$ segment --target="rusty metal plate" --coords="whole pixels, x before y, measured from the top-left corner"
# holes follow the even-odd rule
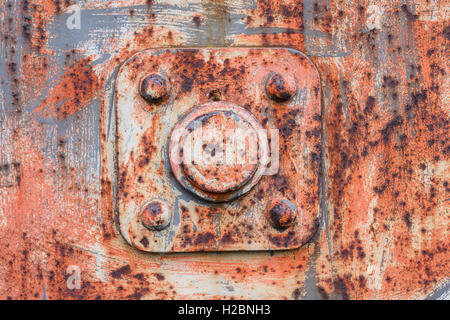
[[[308,242],[317,229],[319,222],[319,187],[321,144],[321,92],[318,72],[306,56],[295,50],[283,48],[219,48],[215,49],[156,49],[139,52],[123,63],[116,78],[115,105],[117,116],[117,182],[116,199],[117,215],[121,233],[132,246],[142,251],[157,252],[280,250],[297,248]]]

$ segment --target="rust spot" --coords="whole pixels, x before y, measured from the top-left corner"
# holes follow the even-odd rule
[[[158,281],[162,281],[166,279],[165,278],[164,275],[163,275],[159,273],[156,273],[154,274]]]
[[[140,241],[141,244],[145,247],[147,247],[149,243],[149,242],[146,236],[144,236]]]
[[[129,275],[131,273],[131,269],[129,265],[126,265],[122,267],[111,272],[111,276],[116,279],[122,278],[123,275]]]
[[[194,16],[193,19],[193,21],[197,28],[199,28],[201,24],[201,17],[199,16]]]

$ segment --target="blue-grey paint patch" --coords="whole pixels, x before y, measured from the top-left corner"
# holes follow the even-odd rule
[[[181,18],[189,14],[193,15],[202,12],[202,6],[199,4],[189,4],[185,7],[173,5],[156,3],[149,7],[145,5],[113,8],[91,9],[85,9],[81,8],[81,29],[69,30],[65,24],[71,13],[63,14],[55,17],[50,23],[48,30],[50,37],[48,44],[48,48],[57,52],[63,52],[75,48],[84,48],[88,45],[90,52],[103,52],[106,50],[111,50],[114,45],[110,40],[122,37],[134,31],[138,32],[148,27],[157,28],[164,28],[169,18],[171,21],[171,29],[178,29],[183,31],[187,36],[187,44],[195,44],[200,45],[208,40],[204,39],[208,32],[208,23],[197,29],[193,21]],[[243,16],[235,14],[231,19],[236,22]],[[211,31],[216,32],[220,31],[218,28]],[[154,14],[156,18],[149,16]],[[211,23],[210,27],[214,27]]]
[[[100,65],[107,61],[107,60],[111,58],[111,54],[104,54],[102,55],[97,59],[93,61],[90,65],[93,66]]]
[[[318,57],[344,57],[350,55],[354,49],[351,43],[351,34],[345,32],[338,36],[324,33],[314,29],[314,18],[321,19],[321,13],[314,13],[314,4],[323,2],[318,0],[303,0],[303,17],[305,50],[308,55]],[[323,39],[327,39],[326,43]]]
[[[309,0],[304,3],[305,28],[258,27],[248,28],[244,19],[247,15],[245,11],[256,8],[254,1],[234,3],[231,7],[226,3],[219,3],[206,1],[199,4],[189,4],[184,7],[173,5],[158,3],[153,4],[150,9],[144,5],[113,8],[91,9],[81,9],[81,29],[69,30],[65,24],[71,13],[64,14],[57,16],[50,22],[48,48],[55,51],[60,56],[72,49],[87,49],[90,54],[99,54],[112,49],[116,44],[109,40],[117,39],[135,32],[140,32],[149,27],[162,30],[170,19],[171,30],[179,30],[183,32],[184,46],[209,47],[232,46],[236,35],[247,35],[293,33],[305,33],[305,43],[309,54],[315,56],[339,57],[349,55],[352,51],[346,48],[347,38],[337,38],[324,32],[310,28],[313,17],[311,6]],[[193,17],[199,13],[204,13],[198,26],[190,19],[181,18],[191,15]],[[325,46],[317,39],[328,39],[332,42],[332,46]],[[150,18],[150,14],[156,16]],[[62,60],[58,63],[63,64]]]
[[[450,300],[450,281],[449,281],[436,290],[427,297],[426,296],[426,300]]]
[[[100,99],[95,99],[86,107],[64,120],[48,119],[36,119],[43,124],[42,136],[47,137],[42,140],[44,157],[46,160],[45,165],[48,169],[57,168],[54,184],[61,203],[61,211],[52,214],[69,215],[73,222],[85,225],[87,231],[93,225],[97,226],[97,216],[93,215],[86,216],[87,213],[92,212],[91,204],[94,199],[100,200],[100,186],[99,182],[100,170]],[[76,213],[70,210],[71,204],[66,197],[69,186],[78,186],[71,190],[74,199],[84,199],[76,205],[80,208]],[[77,168],[77,175],[70,175],[71,168]]]
[[[46,291],[46,287],[44,283],[43,287],[42,300],[47,300]]]

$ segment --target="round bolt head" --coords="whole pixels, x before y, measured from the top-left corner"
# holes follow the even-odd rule
[[[163,76],[159,74],[154,73],[149,75],[142,80],[140,88],[140,92],[143,98],[149,102],[153,104],[157,104],[162,102],[166,100],[169,96],[170,92],[170,85],[168,80]]]
[[[263,127],[256,117],[249,111],[232,103],[223,101],[212,101],[200,106],[194,107],[180,119],[172,131],[169,143],[169,158],[173,174],[181,185],[194,194],[209,201],[220,202],[230,201],[246,193],[259,182],[265,172],[270,159],[267,135]]]
[[[141,215],[140,216],[142,224],[148,229],[153,230],[160,231],[166,228],[170,224],[171,216],[170,210],[167,204],[160,200],[153,200],[146,203],[143,207],[141,211]]]
[[[286,74],[274,73],[276,74],[271,75],[267,83],[266,87],[267,93],[270,99],[276,102],[287,102],[296,94],[297,88],[295,79],[291,76]]]
[[[256,129],[243,117],[230,110],[210,111],[198,117],[188,124],[187,129],[188,133],[183,140],[181,157],[184,174],[200,189],[214,193],[226,193],[238,189],[247,183],[253,176],[258,166],[258,142]]]
[[[278,200],[272,202],[269,206],[266,212],[266,216],[270,223],[277,229],[282,230],[287,228],[292,225],[295,221],[297,216],[297,210],[294,204],[288,200],[284,199]]]

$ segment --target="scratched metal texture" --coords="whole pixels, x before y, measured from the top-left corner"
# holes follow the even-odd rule
[[[1,299],[169,299],[173,298],[374,299],[443,299],[449,297],[449,133],[449,82],[450,4],[441,0],[418,1],[242,1],[198,0],[124,1],[1,0],[0,5],[0,289]],[[156,47],[217,47],[222,46],[286,46],[305,52],[316,65],[321,76],[323,101],[322,124],[321,225],[314,238],[300,249],[286,252],[149,254],[135,250],[122,238],[114,220],[113,194],[115,122],[112,104],[114,80],[121,63],[137,52]],[[70,290],[66,284],[68,266],[78,266],[81,271],[81,289]],[[71,5],[80,6],[81,29],[68,29],[66,23],[72,14]]]

